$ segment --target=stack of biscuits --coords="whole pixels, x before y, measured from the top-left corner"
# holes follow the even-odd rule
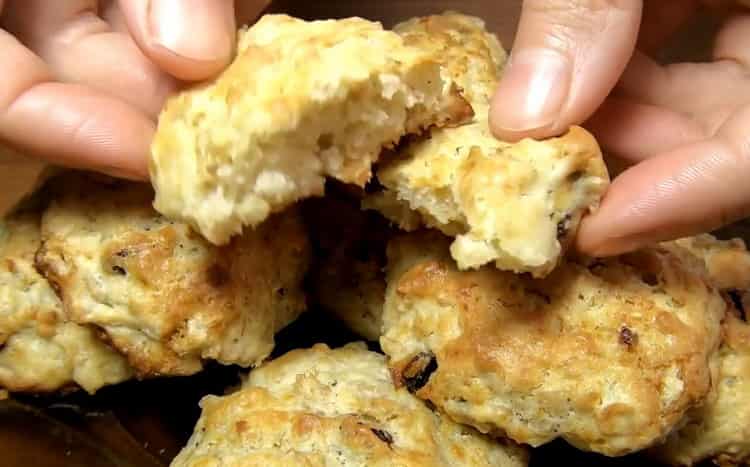
[[[600,150],[589,132],[576,126],[556,138],[508,143],[494,138],[488,124],[489,103],[508,56],[480,19],[450,12],[407,20],[390,30],[362,18],[309,21],[271,14],[239,32],[236,57],[221,76],[171,96],[161,114],[150,160],[151,185],[71,171],[57,174],[3,220],[0,237],[0,386],[11,392],[95,391],[128,380],[193,375],[209,361],[244,367],[242,384],[201,400],[202,416],[173,466],[526,466],[536,447],[560,438],[578,449],[615,457],[640,452],[664,464],[688,466],[708,459],[725,466],[750,462],[750,330],[744,310],[750,305],[750,256],[742,240],[719,240],[708,234],[652,246],[617,258],[581,258],[572,249],[580,219],[596,209],[611,180]],[[271,359],[276,334],[309,309],[324,310],[362,338],[337,349],[322,343]]]

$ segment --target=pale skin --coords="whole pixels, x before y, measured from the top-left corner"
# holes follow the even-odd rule
[[[716,38],[712,62],[659,65],[648,56],[704,4],[716,10],[736,2],[686,0],[524,0],[511,60],[493,101],[489,124],[498,138],[511,141],[526,137],[543,138],[560,134],[572,124],[582,124],[594,132],[605,151],[632,166],[614,180],[598,211],[584,220],[578,236],[578,249],[590,255],[605,256],[625,252],[654,242],[707,231],[750,215],[750,11],[738,8],[724,12],[725,20]],[[236,25],[255,19],[269,0],[0,0],[0,140],[26,154],[61,165],[90,169],[132,179],[147,179],[146,160],[157,116],[166,96],[187,82],[209,79],[229,63]]]

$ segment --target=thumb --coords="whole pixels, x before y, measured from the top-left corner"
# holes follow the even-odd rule
[[[525,0],[509,63],[493,99],[490,115],[490,123],[495,135],[504,140],[514,141],[524,137],[545,138],[564,132],[570,125],[581,123],[591,115],[614,87],[633,53],[641,20],[642,0]]]
[[[231,60],[235,39],[235,20],[233,0],[119,0],[119,4],[129,30],[134,39],[143,52],[166,72],[181,80],[200,80],[208,78],[220,72]]]

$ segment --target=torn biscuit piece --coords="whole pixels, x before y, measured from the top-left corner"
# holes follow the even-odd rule
[[[502,435],[536,447],[560,436],[580,449],[616,456],[638,451],[658,443],[684,423],[686,413],[704,403],[712,386],[712,365],[720,340],[720,325],[727,307],[717,290],[707,281],[704,271],[664,248],[651,248],[630,255],[583,264],[566,261],[543,280],[486,267],[461,272],[449,254],[449,239],[436,232],[406,234],[391,241],[388,248],[387,287],[380,344],[390,361],[396,383],[411,389],[417,396],[430,401],[458,422],[469,424],[484,432]]]
[[[205,466],[322,466],[482,467],[523,467],[529,462],[526,449],[505,440],[494,440],[470,428],[456,424],[440,413],[433,411],[404,389],[396,389],[391,382],[384,356],[367,350],[363,344],[355,343],[333,350],[322,344],[306,349],[295,350],[254,370],[238,391],[224,397],[208,396],[201,401],[202,414],[188,443],[173,462],[172,467]]]
[[[15,213],[1,223],[0,234],[0,387],[13,392],[47,392],[72,389],[78,386],[92,394],[102,387],[128,380],[133,373],[125,358],[100,339],[96,329],[71,322],[64,313],[62,304],[47,280],[38,273],[34,266],[34,257],[40,245],[40,214],[36,212]]]
[[[42,247],[37,255],[37,266],[58,290],[67,314],[74,322],[96,326],[117,350],[125,355],[139,376],[186,375],[200,371],[203,360],[216,360],[223,364],[256,365],[270,354],[274,346],[274,334],[295,319],[306,308],[302,284],[309,261],[310,249],[305,226],[295,209],[272,216],[261,228],[247,232],[221,248],[210,244],[186,224],[164,218],[152,209],[153,190],[148,185],[119,181],[95,182],[85,177],[72,175],[56,179],[53,198],[42,219]]]
[[[325,176],[363,186],[371,177],[371,164],[377,160],[383,148],[393,147],[403,136],[422,132],[425,128],[459,122],[473,115],[470,105],[459,95],[455,85],[443,76],[433,54],[405,44],[402,37],[377,23],[358,18],[309,22],[283,15],[267,15],[248,29],[240,31],[237,55],[232,64],[215,81],[194,87],[170,98],[160,116],[150,161],[151,178],[156,190],[155,208],[167,216],[189,222],[212,243],[223,244],[246,226],[257,226],[270,215],[305,197],[323,195]]]
[[[486,31],[482,22],[459,14],[449,13],[409,21],[395,28],[407,43],[417,44],[429,50],[438,50],[445,72],[461,86],[476,114],[472,122],[456,127],[434,129],[425,137],[398,148],[397,154],[385,160],[375,174],[386,190],[364,200],[363,207],[378,210],[404,229],[415,229],[415,219],[401,207],[405,204],[420,215],[422,224],[454,237],[451,252],[461,269],[469,269],[493,262],[499,269],[530,273],[539,277],[550,273],[574,239],[581,217],[596,208],[609,183],[609,176],[598,145],[593,136],[582,128],[573,127],[562,136],[542,141],[526,139],[514,144],[497,140],[490,131],[488,120],[489,99],[499,79],[505,55],[498,51],[497,39]]]

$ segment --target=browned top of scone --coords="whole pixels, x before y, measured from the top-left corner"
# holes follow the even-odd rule
[[[106,385],[118,383],[131,377],[131,370],[123,357],[97,338],[97,334],[94,329],[71,322],[64,313],[62,304],[47,280],[38,273],[34,266],[34,256],[41,244],[40,235],[40,213],[36,211],[14,213],[0,223],[0,387],[14,392],[46,392],[73,389],[79,386],[91,393]]]
[[[677,427],[688,410],[702,403],[711,386],[709,360],[717,349],[725,303],[703,274],[666,250],[657,248],[588,265],[566,262],[547,278],[538,280],[489,268],[460,272],[448,253],[447,240],[436,233],[416,233],[399,238],[389,245],[388,287],[381,345],[391,359],[397,383],[408,385],[421,397],[430,400],[457,420],[490,432],[506,433],[517,441],[537,445],[561,436],[580,448],[616,455],[637,451],[655,442]]]
[[[104,183],[74,175],[56,180],[58,191],[42,219],[43,246],[37,257],[37,265],[59,290],[67,313],[74,321],[96,325],[118,350],[126,354],[132,366],[142,375],[165,374],[188,374],[200,370],[203,358],[248,366],[258,363],[271,352],[275,332],[295,318],[306,305],[300,285],[309,260],[309,245],[301,217],[294,211],[275,216],[259,229],[249,231],[222,247],[211,245],[186,224],[169,220],[155,212],[151,206],[153,191],[149,186],[127,182]]]

